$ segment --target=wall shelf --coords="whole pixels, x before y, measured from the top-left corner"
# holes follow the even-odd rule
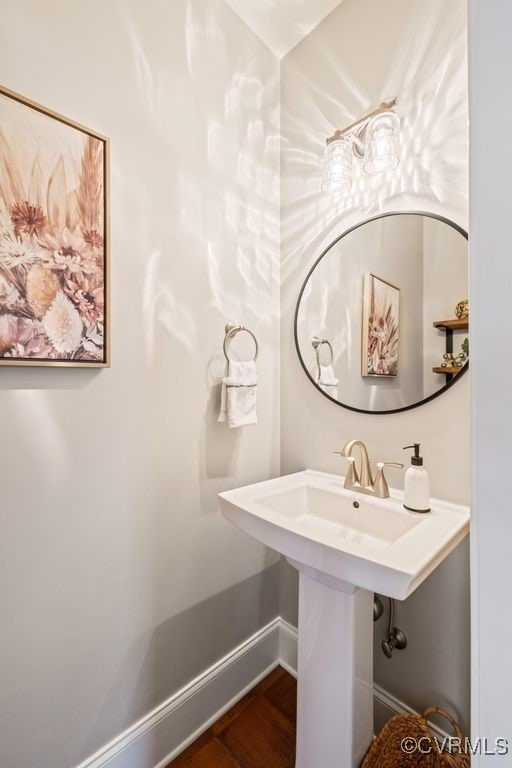
[[[446,353],[453,353],[453,331],[459,331],[468,330],[469,326],[469,317],[461,319],[455,318],[453,319],[437,321],[433,322],[433,327],[445,332],[446,336]],[[434,373],[445,374],[447,382],[451,381],[454,375],[456,375],[461,369],[461,367],[451,366],[441,367],[443,366],[437,366],[432,369]]]
[[[469,327],[469,318],[464,318],[462,319],[454,319],[438,321],[434,322],[433,326],[441,330],[467,330]]]
[[[451,376],[455,375],[461,371],[463,366],[458,367],[456,366],[447,366],[445,367],[440,366],[432,368],[433,372],[436,373],[444,374],[451,377]]]

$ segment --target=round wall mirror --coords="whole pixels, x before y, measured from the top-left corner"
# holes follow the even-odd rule
[[[383,214],[353,227],[338,238],[322,253],[308,274],[299,294],[295,315],[295,343],[302,367],[311,381],[322,394],[343,407],[362,412],[391,413],[416,407],[439,395],[453,385],[467,371],[469,358],[468,256],[467,233],[452,221],[433,214],[412,212]]]

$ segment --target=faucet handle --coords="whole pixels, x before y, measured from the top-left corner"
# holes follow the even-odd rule
[[[341,456],[346,459],[349,463],[348,469],[345,478],[345,488],[348,484],[353,485],[360,482],[355,466],[355,457],[350,456],[346,456],[343,451],[334,451],[333,453]]]
[[[403,470],[404,466],[402,463],[394,462],[377,462],[377,471],[374,483],[374,487],[376,495],[381,498],[389,498],[389,487],[384,474],[384,468],[389,467]]]

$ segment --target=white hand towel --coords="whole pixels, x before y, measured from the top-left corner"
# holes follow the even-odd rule
[[[223,422],[227,421],[230,428],[234,428],[257,423],[256,401],[257,377],[255,361],[240,362],[236,361],[229,361],[227,369],[227,376],[222,380],[221,405],[218,421]]]
[[[317,376],[317,383],[324,392],[334,399],[338,399],[338,389],[339,381],[336,376],[332,364],[325,366],[321,365],[319,366],[320,370]]]

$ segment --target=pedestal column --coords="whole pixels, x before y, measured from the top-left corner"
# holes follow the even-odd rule
[[[358,768],[373,736],[373,593],[346,585],[347,592],[327,586],[300,571],[299,584],[298,696],[296,768]]]

